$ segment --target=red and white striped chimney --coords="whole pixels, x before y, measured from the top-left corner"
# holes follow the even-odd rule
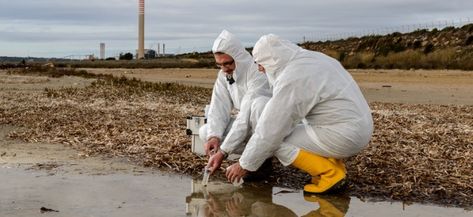
[[[145,7],[144,0],[139,0],[139,33],[138,38],[139,36],[138,45],[138,50],[137,59],[141,59],[144,58],[144,9]]]

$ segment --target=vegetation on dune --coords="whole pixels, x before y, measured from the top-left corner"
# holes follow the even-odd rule
[[[452,69],[473,70],[473,23],[460,28],[448,27],[441,30],[434,29],[430,31],[425,29],[403,34],[398,32],[382,36],[381,35],[367,36],[359,38],[350,38],[342,40],[322,42],[307,42],[300,45],[305,48],[322,52],[338,60],[347,68],[418,69]]]
[[[107,60],[83,61],[65,61],[55,62],[56,66],[61,67],[65,67],[67,66],[77,68],[211,68],[215,67],[214,60],[210,58],[199,58],[195,59],[187,58],[169,57],[171,58],[145,59],[147,60],[117,60],[113,61]]]
[[[12,62],[8,62],[0,63],[0,69],[20,68],[29,67],[38,67],[42,66],[47,62],[57,67],[66,68],[64,67],[71,68],[215,68],[215,62],[213,58],[186,58],[183,56],[181,57],[170,57],[153,59],[133,60],[117,60],[113,59],[103,60],[63,60],[65,59],[58,60],[54,60],[38,62],[38,61],[23,63]]]
[[[98,75],[89,73],[85,70],[78,70],[74,68],[69,67],[65,68],[58,68],[53,66],[47,65],[37,64],[33,64],[26,67],[15,68],[11,68],[7,70],[7,74],[12,74],[29,75],[33,74],[34,75],[39,75],[58,78],[64,76],[77,76],[85,78],[106,78],[111,79],[114,77],[111,75],[104,75],[102,74]]]

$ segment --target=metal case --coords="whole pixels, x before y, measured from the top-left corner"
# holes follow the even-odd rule
[[[201,155],[205,155],[204,146],[204,142],[200,139],[199,134],[199,130],[206,122],[206,118],[202,116],[191,116],[187,117],[187,123],[186,134],[190,136],[191,136],[192,145],[191,147],[191,151],[196,154]]]

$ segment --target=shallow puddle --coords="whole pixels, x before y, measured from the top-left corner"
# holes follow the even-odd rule
[[[186,198],[187,206],[187,212],[189,216],[285,216],[328,216],[332,217],[351,216],[376,217],[381,216],[386,217],[393,216],[427,216],[431,217],[450,216],[473,216],[473,212],[458,208],[441,207],[432,205],[414,204],[407,205],[400,202],[364,202],[357,198],[342,195],[332,196],[323,196],[305,195],[302,191],[273,187],[266,188],[253,186],[235,187],[231,184],[215,182],[211,182],[207,187],[203,187],[198,180],[192,180],[192,194]]]
[[[44,171],[27,170],[19,168],[10,168],[0,165],[0,216],[12,217],[39,216],[41,207],[58,211],[59,212],[43,212],[42,216],[93,217],[158,216],[185,216],[185,197],[190,193],[190,178],[172,175],[152,174],[141,175],[126,173],[118,173],[102,175],[91,175],[66,173],[52,175]]]
[[[207,187],[203,187],[198,180],[193,180],[186,176],[171,175],[152,172],[146,172],[140,175],[132,172],[119,172],[111,174],[97,175],[69,173],[70,172],[53,174],[43,171],[31,170],[3,163],[0,167],[0,216],[14,217],[25,216],[73,216],[77,217],[134,216],[146,217],[151,216],[362,216],[367,217],[374,216],[472,216],[473,212],[458,208],[450,208],[428,205],[415,204],[407,205],[397,202],[363,202],[356,198],[343,196],[305,197],[302,192],[274,187],[259,187],[251,185],[245,185],[241,187],[235,187],[231,184],[211,181]]]

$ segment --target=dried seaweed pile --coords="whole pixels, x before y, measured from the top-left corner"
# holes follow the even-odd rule
[[[372,103],[371,107],[374,112],[375,130],[371,143],[365,151],[351,159],[348,163],[349,171],[354,188],[359,192],[366,192],[372,195],[385,196],[394,199],[409,199],[415,201],[435,201],[464,206],[473,206],[473,106],[453,106],[419,105]]]
[[[118,156],[125,156],[149,166],[159,167],[185,173],[194,173],[201,170],[207,160],[196,156],[190,152],[190,140],[185,134],[185,121],[187,115],[202,113],[203,106],[209,100],[210,90],[208,89],[166,83],[162,84],[149,83],[121,78],[105,81],[99,81],[84,89],[68,88],[57,90],[47,89],[41,93],[1,92],[2,103],[0,107],[0,124],[9,124],[23,127],[27,130],[11,133],[10,137],[32,142],[36,141],[68,144],[83,151],[83,155],[93,155],[102,154]]]
[[[93,85],[83,89],[67,88],[56,90],[47,89],[40,93],[0,92],[0,124],[8,124],[24,127],[21,131],[11,133],[10,137],[33,142],[54,142],[71,145],[83,151],[85,155],[106,155],[125,156],[144,165],[190,174],[199,174],[206,162],[205,158],[198,157],[190,152],[190,140],[185,134],[185,116],[192,114],[202,114],[202,108],[209,101],[211,90],[174,84],[157,84],[122,78],[96,81]],[[400,104],[372,103],[375,122],[375,131],[369,147],[359,155],[347,160],[352,193],[361,196],[373,196],[412,201],[425,201],[452,204],[467,207],[473,206],[473,152],[473,106],[404,105]],[[277,165],[271,182],[282,185],[302,187],[307,178],[305,174]]]

